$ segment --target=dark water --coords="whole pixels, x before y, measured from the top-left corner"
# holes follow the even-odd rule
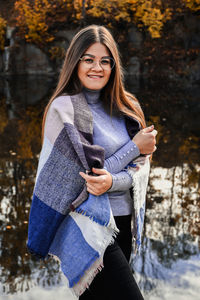
[[[200,167],[199,159],[200,155],[200,138],[199,125],[200,103],[198,98],[199,92],[195,87],[188,91],[162,83],[135,83],[129,79],[128,85],[130,90],[135,93],[140,100],[149,124],[154,123],[159,132],[158,137],[158,149],[153,158],[148,191],[145,229],[145,236],[141,255],[133,265],[133,271],[146,299],[154,300],[161,299],[178,300],[187,299],[199,299],[200,287]],[[58,264],[51,260],[47,263],[34,261],[27,252],[26,245],[28,217],[40,146],[40,136],[42,113],[56,83],[55,79],[42,77],[20,77],[0,79],[0,226],[0,241],[1,245],[0,268],[1,281],[0,286],[0,299],[22,300],[27,299],[35,300],[39,298],[53,300],[73,299],[67,294],[63,276],[59,270]]]

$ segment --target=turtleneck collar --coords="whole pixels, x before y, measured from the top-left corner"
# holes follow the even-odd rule
[[[85,87],[83,88],[83,92],[87,101],[88,104],[96,104],[100,102],[100,95],[101,89],[99,90],[92,90]]]

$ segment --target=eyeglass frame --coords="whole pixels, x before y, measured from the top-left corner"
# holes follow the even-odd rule
[[[100,62],[103,58],[111,59],[113,62],[113,66],[111,67],[110,68],[111,71],[113,69],[115,65],[115,61],[112,57],[108,56],[103,56],[100,61],[99,59],[98,62],[102,69],[105,70],[105,69]],[[94,59],[96,57],[94,55],[88,54],[84,54],[83,56],[78,59],[81,61],[83,61],[84,56],[88,56]],[[94,67],[95,66],[91,66],[90,68]]]

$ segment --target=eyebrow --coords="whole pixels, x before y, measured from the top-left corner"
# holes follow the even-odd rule
[[[95,56],[91,54],[87,53],[86,53],[82,56],[89,56],[93,58],[95,58]],[[110,56],[103,56],[100,58],[110,58]]]

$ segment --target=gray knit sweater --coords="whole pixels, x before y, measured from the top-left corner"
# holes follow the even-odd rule
[[[105,161],[104,168],[111,173],[113,181],[112,186],[109,190],[108,193],[112,211],[114,216],[127,215],[131,213],[132,207],[131,199],[129,190],[131,186],[132,180],[130,176],[124,168],[135,158],[140,155],[139,149],[130,138],[126,129],[124,117],[121,115],[111,117],[106,111],[100,99],[100,91],[90,90],[84,88],[83,92],[89,105],[93,115],[93,143],[102,146],[105,150]]]

